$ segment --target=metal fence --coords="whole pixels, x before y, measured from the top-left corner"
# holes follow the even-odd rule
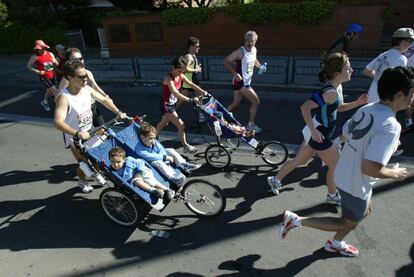
[[[137,55],[133,56],[129,53],[122,51],[122,54],[112,51],[107,55],[102,56],[99,51],[82,53],[86,58],[86,64],[88,68],[92,70],[97,77],[101,79],[118,78],[132,78],[146,80],[161,80],[171,68],[171,61],[177,55],[159,56],[143,56]],[[259,56],[258,59],[262,62],[268,62],[268,68],[266,74],[254,76],[254,82],[260,84],[299,85],[319,85],[318,74],[320,70],[320,56]],[[199,62],[202,66],[202,80],[215,81],[231,81],[232,75],[227,72],[223,64],[225,56],[207,55],[202,56],[198,56]],[[360,51],[362,58],[352,57],[351,53],[351,63],[354,69],[353,80],[346,86],[368,86],[371,80],[362,75],[362,71],[377,52],[364,50],[371,55],[364,55]],[[171,52],[178,52],[177,49]],[[319,51],[312,49],[316,53]]]

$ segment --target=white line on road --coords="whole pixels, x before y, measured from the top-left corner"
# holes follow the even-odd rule
[[[14,103],[30,97],[31,97],[31,95],[39,91],[37,90],[31,90],[19,95],[4,101],[0,102],[0,108],[1,108]]]

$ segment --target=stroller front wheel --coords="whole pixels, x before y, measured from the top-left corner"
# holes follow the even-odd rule
[[[218,145],[211,145],[206,149],[205,154],[205,158],[207,163],[211,166],[215,168],[220,169],[227,167],[230,163],[231,161],[231,157],[229,152],[224,146]]]
[[[262,148],[260,153],[262,158],[267,164],[272,165],[278,165],[282,164],[287,160],[288,156],[288,151],[285,145],[279,142],[275,141],[271,141],[263,144]]]
[[[184,187],[182,193],[184,202],[188,209],[194,213],[200,216],[207,217],[211,217],[217,215],[222,212],[225,208],[226,204],[226,199],[222,196],[221,189],[217,186],[210,183],[204,180],[195,179],[188,182]]]

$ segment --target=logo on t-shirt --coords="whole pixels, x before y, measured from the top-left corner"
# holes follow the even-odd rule
[[[352,120],[351,118],[351,121],[348,126],[348,131],[352,138],[352,139],[357,140],[358,140],[364,137],[369,131],[372,127],[374,123],[374,118],[372,114],[368,114],[370,115],[370,120],[369,124],[365,127],[360,129],[355,128],[358,127],[363,120],[365,116],[365,114],[366,113],[362,112],[362,116],[360,120],[356,121],[353,116]]]

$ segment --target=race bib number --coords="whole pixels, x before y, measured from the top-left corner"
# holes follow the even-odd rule
[[[93,115],[91,110],[88,110],[88,111],[81,114],[78,119],[79,119],[79,129],[83,131],[87,131],[91,129],[92,127]]]
[[[43,64],[44,71],[52,71],[53,69],[53,64],[51,62],[47,62]]]
[[[254,68],[254,64],[252,63],[253,64],[248,64],[246,72],[248,75],[252,75],[253,73]]]

